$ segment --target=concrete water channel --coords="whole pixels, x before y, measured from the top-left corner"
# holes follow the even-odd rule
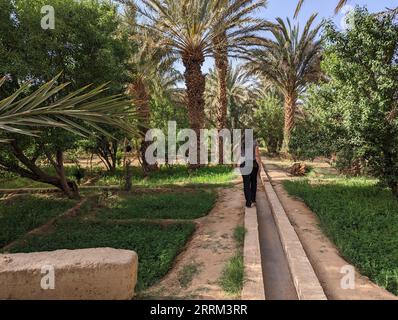
[[[266,300],[299,300],[296,291],[290,272],[287,260],[281,242],[279,235],[265,191],[260,181],[258,182],[258,192],[256,205],[258,222],[261,259]]]

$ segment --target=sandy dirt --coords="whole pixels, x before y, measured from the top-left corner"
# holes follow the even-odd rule
[[[240,298],[226,295],[218,283],[224,267],[226,263],[232,256],[236,254],[237,248],[233,236],[234,230],[237,225],[243,224],[244,212],[244,198],[242,188],[242,184],[234,184],[234,187],[220,190],[218,200],[215,206],[207,216],[196,220],[197,228],[193,236],[186,246],[185,250],[178,256],[174,265],[170,272],[156,285],[146,290],[142,295],[143,298],[160,299],[174,298],[177,299],[209,299],[211,300]],[[183,278],[184,270],[190,269],[194,270],[188,278],[192,277],[192,280],[184,284]]]
[[[355,270],[355,289],[342,289],[341,282],[344,276],[342,268],[351,265],[339,253],[334,244],[322,233],[317,216],[307,207],[303,201],[289,196],[282,186],[282,181],[288,179],[294,179],[287,174],[279,163],[271,160],[265,160],[267,170],[275,190],[298,236],[322,286],[329,300],[373,300],[398,299],[396,296],[381,288]],[[327,164],[319,164],[320,167],[327,167]]]

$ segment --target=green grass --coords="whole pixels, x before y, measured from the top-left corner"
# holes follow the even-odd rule
[[[10,172],[0,171],[0,189],[4,188],[5,189],[31,188],[54,188],[54,186],[45,183],[34,181],[33,180],[21,177],[16,174]],[[75,169],[75,166],[65,166],[65,172],[69,179],[74,179],[72,174]],[[51,166],[43,166],[41,169],[45,172],[51,175],[55,175],[55,169]]]
[[[244,241],[247,230],[246,229],[243,225],[238,225],[234,230],[234,239],[236,242],[238,247],[240,247],[240,248],[244,246]]]
[[[63,213],[74,205],[76,201],[57,198],[51,198],[38,195],[30,195],[26,196],[19,196],[14,199],[0,201],[0,248],[23,235],[27,232],[46,223],[50,219],[55,217]]]
[[[244,273],[244,264],[242,252],[243,249],[245,236],[247,232],[246,228],[242,224],[235,227],[233,236],[237,246],[237,252],[226,264],[223,269],[222,274],[219,280],[220,285],[226,293],[233,296],[237,296],[240,294],[243,287],[245,274]]]
[[[398,294],[398,200],[386,189],[380,189],[376,184],[376,180],[361,178],[343,178],[335,177],[334,179],[324,180],[318,180],[284,181],[284,187],[292,195],[302,198],[306,203],[319,217],[322,229],[334,242],[341,253],[365,275],[377,283],[395,294]]]
[[[207,215],[213,206],[217,197],[216,192],[212,192],[201,190],[193,191],[171,192],[165,193],[156,193],[156,191],[146,194],[142,194],[130,196],[115,196],[110,198],[108,208],[101,209],[97,214],[98,218],[119,219],[133,219],[137,218],[156,219],[195,219]]]
[[[75,218],[63,221],[58,224],[55,232],[44,236],[32,236],[29,240],[27,244],[19,244],[11,249],[12,252],[27,252],[50,251],[60,249],[77,249],[101,247],[110,247],[118,249],[124,249],[133,250],[137,252],[139,259],[139,266],[137,290],[141,290],[153,284],[166,274],[171,267],[174,259],[183,247],[195,228],[194,224],[189,222],[163,225],[157,224],[136,222],[116,224],[115,223],[95,222],[84,221],[80,219]]]
[[[133,177],[133,185],[140,187],[163,187],[179,185],[182,186],[201,186],[211,187],[230,186],[233,175],[232,168],[226,165],[212,166],[208,166],[192,171],[185,165],[175,165],[171,166],[163,166],[157,171],[151,173],[150,177],[145,178],[140,167],[132,167]],[[118,168],[115,173],[109,173],[100,168],[94,168],[93,171],[85,170],[85,176],[82,182],[94,177],[100,177],[94,183],[95,186],[99,186],[120,185],[123,181],[124,172],[122,168]],[[28,179],[20,177],[12,173],[0,172],[0,188],[12,189],[13,188],[48,188],[53,186]],[[73,173],[76,169],[75,166],[65,166],[66,175],[70,179],[75,180]],[[54,169],[48,166],[42,168],[46,173],[53,174]]]
[[[230,259],[225,266],[222,273],[220,280],[220,284],[224,291],[228,294],[235,296],[239,295],[243,287],[244,279],[244,268],[243,257],[241,253],[238,253]]]
[[[14,176],[16,177],[10,178],[4,178],[0,180],[0,189],[9,189],[28,188],[45,188],[54,187],[52,186],[44,183],[38,182],[25,178]]]
[[[179,185],[184,186],[196,186],[205,185],[209,187],[213,186],[217,187],[224,186],[229,186],[233,177],[232,167],[224,165],[203,167],[193,171],[190,171],[188,167],[183,165],[175,165],[173,166],[163,166],[157,171],[151,173],[150,177],[143,179],[143,175],[141,169],[136,167],[133,168],[133,185],[143,187],[162,187]],[[96,185],[116,185],[120,184],[123,178],[123,172],[119,169],[115,174],[102,177],[96,182]]]
[[[104,220],[95,221],[77,217],[57,222],[55,229],[51,234],[27,237],[26,241],[18,243],[11,248],[11,252],[29,252],[102,247],[109,247],[135,250],[139,257],[139,268],[137,290],[141,291],[162,278],[172,266],[173,261],[195,229],[195,224],[188,220],[204,216],[210,211],[216,199],[216,192],[212,190],[202,190],[218,187],[230,186],[233,175],[232,168],[227,166],[205,167],[191,172],[186,166],[163,167],[144,180],[140,168],[133,168],[133,187],[149,188],[145,192],[128,196],[107,194],[101,201],[101,208],[96,211],[85,212],[83,215],[95,213]],[[21,236],[31,229],[46,222],[50,218],[66,211],[67,205],[53,198],[40,201],[33,195],[29,204],[19,208],[17,201],[10,202],[14,210],[0,211],[0,241],[7,242]],[[91,178],[95,175],[100,177],[96,185],[119,184],[123,177],[123,173],[120,169],[111,175],[97,170],[84,178]],[[127,221],[120,222],[108,221],[111,219],[120,220],[141,219],[188,219],[183,223],[158,224],[153,222]],[[17,187],[33,186],[30,181],[24,181],[14,176],[0,175],[0,187],[8,187],[5,182],[18,179],[18,183],[13,184]],[[181,277],[183,283],[188,283],[195,270],[187,269]],[[156,188],[176,187],[173,192]],[[67,169],[68,176],[73,172]]]

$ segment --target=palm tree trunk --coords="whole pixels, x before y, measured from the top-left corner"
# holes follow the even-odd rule
[[[285,107],[284,105],[285,113],[284,134],[283,143],[281,151],[282,153],[287,154],[289,153],[289,144],[292,130],[293,130],[295,123],[295,115],[297,100],[297,95],[295,93],[285,96]]]
[[[191,129],[195,131],[197,137],[196,148],[197,152],[196,163],[191,163],[189,167],[194,168],[201,167],[200,160],[200,131],[203,127],[204,123],[204,101],[205,81],[205,77],[202,72],[201,68],[205,60],[202,52],[195,52],[190,54],[184,54],[182,58],[185,69],[184,75],[187,95],[187,105],[188,117]]]
[[[224,33],[219,37],[217,38],[214,45],[215,49],[215,62],[217,74],[218,82],[218,97],[217,120],[217,126],[218,132],[227,127],[227,110],[228,106],[227,89],[227,83],[228,61],[228,54],[226,46],[226,34]],[[218,142],[219,146],[219,157],[220,165],[224,163],[224,158],[223,141],[221,137],[220,137]]]
[[[129,87],[129,93],[134,97],[134,101],[137,107],[139,118],[140,116],[140,123],[138,128],[142,137],[140,148],[140,153],[142,161],[142,167],[145,175],[152,171],[156,169],[156,165],[149,165],[145,158],[145,154],[148,147],[151,143],[145,141],[145,136],[149,128],[150,118],[150,109],[149,102],[150,98],[145,86],[144,82],[139,78],[133,83]]]

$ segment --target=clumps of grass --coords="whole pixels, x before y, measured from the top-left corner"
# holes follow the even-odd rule
[[[247,230],[243,225],[237,225],[234,230],[233,236],[237,246],[237,253],[228,261],[224,267],[221,277],[219,281],[220,285],[227,294],[234,296],[238,296],[243,288],[244,280],[244,265],[242,252],[244,244],[244,241]]]
[[[244,243],[245,236],[247,232],[246,228],[242,225],[238,225],[234,230],[234,239],[236,242],[238,247],[241,248],[243,247]]]
[[[225,266],[222,273],[220,280],[220,285],[227,294],[235,296],[239,295],[243,287],[244,281],[244,270],[243,255],[240,253],[238,253],[230,259]]]
[[[200,266],[196,263],[193,262],[186,265],[178,272],[178,280],[181,286],[181,287],[186,288],[189,286],[193,279],[195,275],[199,272]]]

